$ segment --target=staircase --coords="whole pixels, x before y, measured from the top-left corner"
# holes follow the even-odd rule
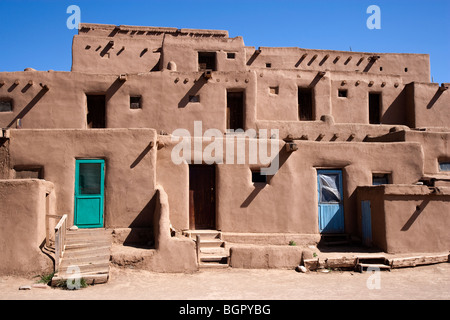
[[[184,235],[192,239],[196,242],[197,246],[197,256],[199,267],[200,269],[211,268],[227,268],[229,265],[229,251],[226,247],[226,243],[222,239],[222,235],[220,231],[214,230],[190,230],[182,232]]]
[[[381,256],[369,256],[363,257],[359,256],[361,257],[357,257],[355,264],[356,271],[358,271],[362,273],[363,271],[368,269],[369,268],[377,268],[380,270],[389,270],[390,272],[391,267],[389,264],[389,262],[385,257]]]
[[[83,278],[86,284],[95,284],[106,283],[109,278],[109,266],[111,251],[112,238],[111,231],[103,229],[80,229],[72,231],[67,231],[66,236],[64,253],[60,264],[56,271],[51,283],[52,286],[57,286],[68,279]]]

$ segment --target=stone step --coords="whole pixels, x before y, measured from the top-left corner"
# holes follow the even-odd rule
[[[91,273],[82,274],[80,278],[83,278],[87,284],[91,285],[96,284],[100,284],[105,283],[108,281],[109,277],[109,272],[107,273],[102,273],[104,274],[97,273],[89,274]],[[53,286],[57,286],[60,282],[65,281],[66,281],[70,278],[62,276],[57,276],[59,277],[53,277],[51,284]]]
[[[101,262],[95,263],[84,262],[84,264],[74,265],[68,265],[60,267],[58,271],[58,275],[66,275],[69,268],[69,267],[74,266],[72,267],[76,267],[79,269],[70,268],[70,271],[74,271],[74,270],[78,271],[82,273],[94,272],[99,273],[109,272],[109,261],[105,262]],[[74,273],[70,272],[69,275]]]

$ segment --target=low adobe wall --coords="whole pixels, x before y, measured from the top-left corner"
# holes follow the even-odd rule
[[[302,247],[292,246],[238,246],[230,248],[230,266],[234,268],[261,269],[269,269],[273,268],[278,269],[292,269],[296,267],[301,263],[303,250]]]
[[[52,209],[49,202],[46,198],[46,194],[50,194],[53,189],[53,184],[44,180],[30,179],[22,180],[0,180],[0,218],[2,222],[0,225],[0,267],[0,274],[5,275],[17,275],[40,274],[53,271],[53,261],[41,251],[40,247],[44,246],[46,235],[46,213],[52,214]]]
[[[358,187],[358,202],[368,199],[371,203],[372,243],[388,253],[434,252],[448,251],[450,247],[450,236],[447,229],[450,224],[450,188],[444,187],[434,188],[418,185],[381,185],[383,186]],[[361,229],[361,208],[359,204],[359,225]]]

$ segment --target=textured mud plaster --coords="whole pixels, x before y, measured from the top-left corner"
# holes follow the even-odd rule
[[[371,203],[371,215],[373,244],[388,253],[425,252],[436,252],[447,251],[450,246],[450,237],[447,231],[450,220],[448,213],[450,212],[450,187],[429,188],[425,186],[403,185],[386,185],[384,186],[358,187],[358,201],[369,200]]]
[[[39,249],[44,245],[46,236],[46,212],[53,214],[51,208],[47,207],[46,195],[53,191],[53,183],[41,180],[29,179],[22,180],[0,180],[0,218],[2,222],[0,225],[0,274],[40,274],[44,272],[53,270],[53,261],[46,255]]]
[[[238,246],[230,248],[230,266],[236,268],[259,269],[268,269],[272,268],[283,269],[291,269],[297,267],[301,262],[303,249],[301,247],[289,246]]]

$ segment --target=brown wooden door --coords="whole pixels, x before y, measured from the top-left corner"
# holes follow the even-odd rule
[[[190,211],[189,220],[189,229],[216,229],[215,210],[215,167],[210,165],[189,165],[189,213]]]

